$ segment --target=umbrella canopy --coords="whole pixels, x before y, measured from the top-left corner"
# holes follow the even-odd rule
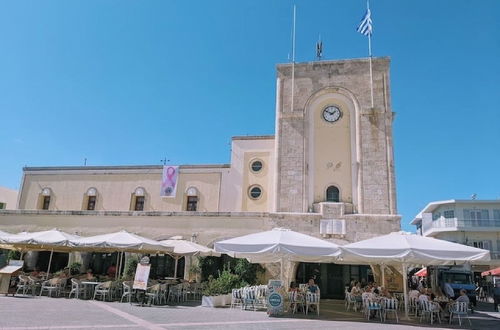
[[[457,263],[474,262],[483,262],[490,261],[490,255],[489,251],[433,238],[402,232],[394,232],[389,234],[349,244],[342,246],[343,254],[342,253],[343,260],[349,262],[395,264],[401,263],[414,264],[439,265],[452,265]]]
[[[147,238],[122,230],[118,232],[88,237],[82,237],[73,241],[76,250],[81,250],[101,252],[120,251],[142,253],[168,253],[173,251],[173,247],[166,245],[154,240]]]
[[[307,235],[282,228],[275,228],[273,230],[247,235],[226,240],[215,243],[215,251],[239,258],[246,258],[253,262],[281,262],[285,259],[291,261],[316,262],[332,262],[340,253],[339,246],[333,243]]]
[[[73,245],[72,241],[78,239],[79,236],[60,231],[56,229],[37,232],[22,232],[18,234],[14,234],[0,235],[0,241],[5,248],[19,250],[45,250],[64,251],[68,251]]]
[[[219,256],[221,254],[205,246],[189,241],[181,239],[173,238],[168,239],[160,241],[160,243],[169,247],[173,247],[173,252],[170,252],[170,254],[181,256],[193,255],[210,256]]]
[[[427,268],[425,268],[427,267],[423,268],[415,273],[414,275],[420,277],[426,277],[427,275]]]
[[[481,276],[486,276],[490,275],[492,276],[496,276],[500,275],[500,267],[496,268],[495,268],[481,273]]]

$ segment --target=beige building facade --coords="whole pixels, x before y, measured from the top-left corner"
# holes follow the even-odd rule
[[[17,200],[18,192],[15,190],[4,187],[0,187],[0,210],[11,209],[16,209],[17,207]]]
[[[156,239],[179,235],[209,245],[219,240],[278,227],[285,227],[342,244],[400,230],[400,217],[397,213],[392,133],[393,113],[390,100],[389,58],[373,58],[374,107],[371,106],[368,59],[358,59],[298,63],[293,66],[288,64],[277,65],[276,132],[275,136],[254,136],[232,137],[231,164],[203,165],[180,165],[175,198],[160,197],[163,166],[24,167],[16,211],[0,211],[0,230],[12,231],[49,229],[54,227],[82,235],[90,235],[124,229]]]

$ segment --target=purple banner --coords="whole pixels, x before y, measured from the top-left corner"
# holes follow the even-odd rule
[[[164,166],[163,169],[162,183],[160,196],[165,197],[175,197],[176,195],[176,190],[178,177],[179,167],[177,166]]]

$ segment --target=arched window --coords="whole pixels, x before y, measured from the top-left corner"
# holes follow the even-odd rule
[[[339,189],[335,186],[329,186],[326,191],[326,201],[329,202],[340,202],[340,196]]]
[[[144,211],[145,199],[145,189],[141,187],[137,187],[134,191],[132,198],[132,210],[137,211]]]
[[[51,199],[52,192],[50,188],[43,188],[40,194],[40,208],[43,210],[49,210]]]
[[[186,195],[187,197],[186,202],[187,200],[186,207],[186,211],[197,211],[198,195],[198,191],[196,187],[189,187],[186,191]]]
[[[92,187],[87,190],[86,195],[87,200],[86,201],[86,210],[95,210],[96,207],[97,189]]]

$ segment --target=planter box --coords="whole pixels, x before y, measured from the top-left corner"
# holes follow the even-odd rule
[[[202,296],[202,306],[205,307],[222,307],[231,303],[231,294],[225,294],[227,295],[207,296]]]

